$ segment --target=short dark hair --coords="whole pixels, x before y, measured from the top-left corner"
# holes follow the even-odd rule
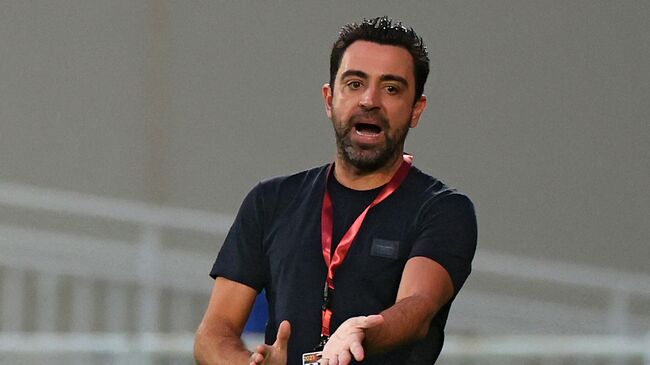
[[[395,22],[389,18],[385,16],[368,20],[365,18],[361,24],[353,23],[345,25],[341,30],[337,39],[332,48],[330,59],[330,84],[333,89],[335,80],[345,50],[353,43],[359,40],[368,41],[384,45],[392,45],[401,47],[406,49],[412,56],[414,64],[415,92],[415,103],[419,100],[423,93],[425,83],[429,73],[429,59],[427,50],[421,37],[416,34],[413,28],[407,28],[400,22]]]

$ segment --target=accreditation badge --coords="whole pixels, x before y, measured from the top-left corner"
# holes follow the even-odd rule
[[[302,365],[318,365],[319,361],[322,357],[322,351],[314,351],[316,352],[312,352],[304,353],[302,356]]]

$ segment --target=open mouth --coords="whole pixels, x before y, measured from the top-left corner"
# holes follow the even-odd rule
[[[373,124],[365,123],[357,123],[354,128],[357,134],[365,136],[374,136],[379,134],[383,131],[382,130],[379,126]]]

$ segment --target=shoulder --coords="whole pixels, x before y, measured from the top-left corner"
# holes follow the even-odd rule
[[[449,185],[437,178],[416,168],[412,168],[405,185],[404,200],[407,208],[414,212],[413,224],[417,231],[423,231],[434,225],[438,226],[451,224],[460,227],[466,232],[471,233],[477,230],[476,216],[474,204],[468,195]]]
[[[246,200],[254,200],[256,205],[266,212],[272,214],[284,209],[294,201],[303,199],[314,192],[318,192],[322,193],[325,182],[325,176],[328,169],[328,165],[325,165],[287,175],[275,177],[261,181],[252,189]]]
[[[328,165],[325,165],[287,175],[274,177],[260,182],[257,185],[254,189],[264,196],[282,195],[286,193],[294,193],[324,182],[324,176],[327,171]]]
[[[472,200],[464,193],[455,188],[450,186],[441,180],[421,170],[416,167],[412,167],[411,171],[406,181],[405,187],[408,194],[413,196],[425,206],[431,207],[438,206],[446,206],[449,208],[456,208],[461,210],[474,212]]]
[[[418,189],[420,200],[413,225],[414,229],[415,241],[413,248],[410,254],[411,257],[420,256],[429,257],[443,266],[450,275],[456,293],[459,291],[471,270],[471,264],[477,247],[477,221],[473,202],[467,195],[431,176],[418,170],[413,171],[415,183]]]

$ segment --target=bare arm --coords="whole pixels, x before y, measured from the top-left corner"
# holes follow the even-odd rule
[[[324,349],[323,357],[328,358],[330,364],[348,364],[353,357],[359,361],[363,359],[366,353],[375,353],[384,352],[403,344],[409,343],[423,338],[427,335],[431,321],[440,308],[450,300],[453,294],[453,284],[447,271],[440,265],[431,259],[423,257],[415,257],[408,260],[403,272],[395,304],[382,312],[380,316],[356,317],[348,319],[337,329]]]
[[[427,335],[431,321],[436,314],[451,298],[453,294],[453,284],[447,271],[438,263],[428,258],[422,257],[414,257],[407,262],[402,277],[395,304],[381,313],[384,318],[383,324],[369,329],[366,334],[366,340],[364,344],[371,353],[384,352],[402,344],[420,340]]]
[[[215,281],[208,307],[196,333],[194,348],[194,354],[197,365],[239,364],[249,364],[252,352],[246,349],[241,339],[241,335],[255,300],[257,293],[254,289],[240,283],[219,277]]]
[[[252,352],[246,349],[241,339],[242,333],[257,295],[255,290],[243,284],[219,277],[215,281],[208,307],[196,333],[194,348],[195,361],[199,365],[259,365],[286,365],[287,347],[290,334],[290,325],[288,321],[284,321],[280,324],[276,340],[273,345],[260,344],[256,348],[256,352]]]

